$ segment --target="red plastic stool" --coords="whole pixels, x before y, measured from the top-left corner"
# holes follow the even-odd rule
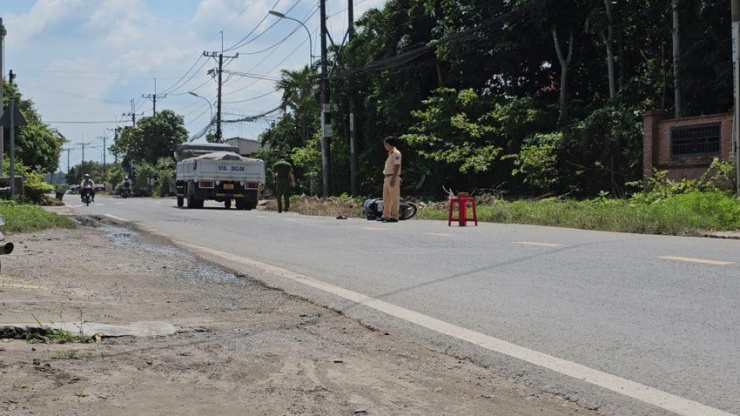
[[[461,227],[466,226],[468,220],[474,221],[477,227],[477,215],[475,201],[474,197],[470,197],[468,193],[459,192],[456,197],[449,197],[448,227],[450,226],[452,221],[457,221]],[[472,216],[470,219],[467,215],[467,207],[469,203],[472,208]],[[458,217],[453,217],[454,210],[455,205],[457,206]]]

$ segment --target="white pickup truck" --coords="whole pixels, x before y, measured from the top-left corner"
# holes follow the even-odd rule
[[[260,191],[265,182],[265,170],[264,161],[259,159],[247,158],[227,149],[196,155],[183,150],[175,154],[179,160],[176,169],[175,187],[178,207],[183,207],[186,203],[188,208],[202,208],[205,200],[213,200],[223,203],[228,210],[234,201],[236,209],[245,209],[249,210],[256,208]],[[201,153],[210,149],[201,149]]]

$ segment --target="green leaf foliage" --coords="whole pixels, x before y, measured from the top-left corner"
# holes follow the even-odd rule
[[[110,149],[112,153],[122,158],[125,166],[129,162],[156,164],[159,158],[172,158],[176,145],[187,141],[188,133],[183,124],[183,117],[176,114],[170,110],[164,110],[151,117],[143,117],[135,127],[129,126],[123,128],[115,142]]]

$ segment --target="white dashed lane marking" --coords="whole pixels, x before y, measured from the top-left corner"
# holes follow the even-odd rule
[[[525,245],[537,246],[550,247],[560,247],[563,245],[554,243],[530,242],[526,241],[522,241],[520,242],[516,242],[516,244]]]
[[[696,258],[687,257],[671,256],[659,256],[660,259],[679,261],[696,263],[712,265],[717,265],[722,266],[732,264],[733,262],[715,260]]]

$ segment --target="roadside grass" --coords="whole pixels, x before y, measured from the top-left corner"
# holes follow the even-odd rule
[[[477,204],[478,221],[490,222],[527,224],[607,231],[652,234],[683,235],[697,235],[707,231],[724,231],[740,229],[740,201],[732,196],[718,191],[703,192],[695,191],[650,202],[601,198],[583,201],[549,199],[537,201],[515,201],[509,202],[497,199]],[[442,220],[447,219],[447,207],[440,208],[438,203],[433,209],[420,209],[417,213],[417,218]]]
[[[82,328],[84,324],[83,313],[81,308],[79,312],[80,327],[80,331],[76,334],[70,331],[63,329],[52,328],[51,326],[42,324],[40,320],[34,315],[31,316],[39,327],[27,327],[23,335],[28,342],[37,342],[57,344],[76,343],[91,343],[95,338],[85,334]],[[61,311],[59,318],[63,318]]]
[[[362,217],[362,198],[353,198],[348,196],[330,197],[327,199],[323,199],[313,196],[297,195],[290,198],[290,211],[296,212],[304,215],[337,217],[341,215],[348,217]],[[268,210],[277,211],[277,201],[274,199],[269,199],[264,207]]]
[[[21,233],[34,231],[51,228],[75,228],[74,222],[68,218],[49,212],[37,205],[18,204],[10,202],[0,203],[0,214],[4,218],[5,224],[3,231],[9,233]]]
[[[693,191],[664,198],[647,199],[643,198],[615,199],[600,197],[584,201],[549,199],[534,201],[520,200],[508,201],[488,195],[477,198],[478,221],[486,222],[539,225],[594,230],[650,234],[681,235],[698,235],[710,231],[725,231],[740,230],[740,200],[729,194],[719,191]],[[307,196],[293,196],[290,210],[304,215],[362,217],[362,198],[353,198],[345,196],[333,197],[326,200]],[[419,208],[415,218],[421,219],[446,221],[448,214],[448,202],[415,202]],[[269,200],[264,208],[276,211],[276,200]]]

